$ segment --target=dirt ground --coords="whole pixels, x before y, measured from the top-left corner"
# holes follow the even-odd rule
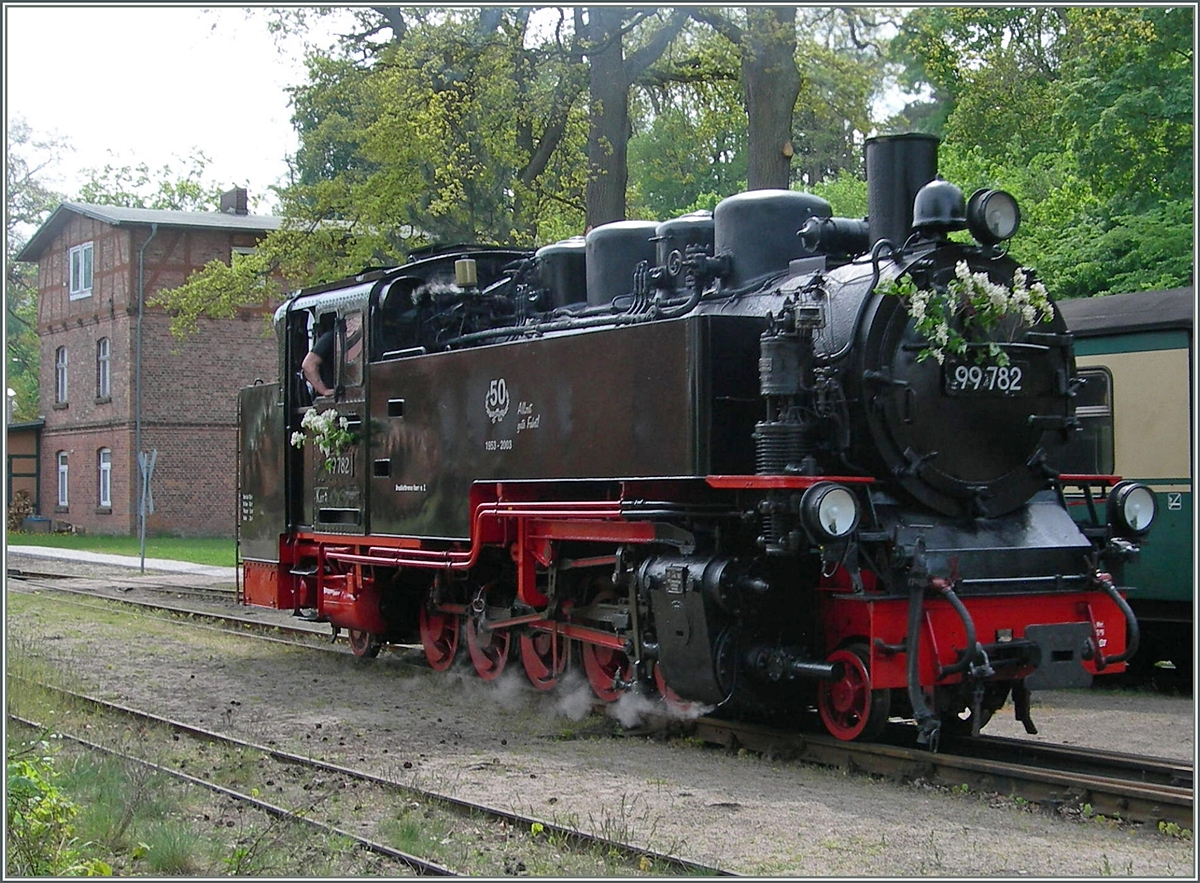
[[[80,688],[173,718],[395,777],[402,782],[564,823],[753,876],[824,877],[1196,877],[1193,841],[1103,819],[1058,815],[997,795],[936,789],[747,754],[731,754],[686,740],[611,737],[621,730],[613,716],[637,716],[636,698],[596,712],[584,678],[575,672],[551,694],[532,690],[518,664],[490,685],[462,667],[440,675],[409,667],[392,651],[372,660],[290,649],[144,619],[134,630],[107,617],[86,626],[79,613],[47,616],[48,604],[6,610],[6,645],[50,658],[71,672]],[[1108,690],[1035,693],[1032,713],[1041,733],[1029,738],[1007,708],[998,713],[987,733],[1193,760],[1195,716],[1193,698]],[[121,576],[117,569],[92,568],[90,574]]]

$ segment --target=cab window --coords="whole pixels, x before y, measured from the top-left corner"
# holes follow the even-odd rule
[[[343,367],[342,384],[347,387],[361,386],[363,377],[364,337],[363,318],[361,310],[346,314],[344,321],[344,333],[338,336],[339,362]]]

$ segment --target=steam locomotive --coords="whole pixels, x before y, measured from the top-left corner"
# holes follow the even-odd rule
[[[875,738],[891,716],[916,720],[917,741],[935,749],[943,731],[974,735],[1011,697],[1015,715],[1031,733],[1030,691],[1088,685],[1094,675],[1121,672],[1138,645],[1138,626],[1118,584],[1155,517],[1153,493],[1115,476],[1058,474],[1047,455],[1078,428],[1072,400],[1079,389],[1070,333],[1034,276],[1006,254],[1020,211],[1004,191],[983,189],[971,197],[937,175],[937,139],[901,134],[867,142],[868,219],[833,218],[828,202],[800,191],[764,190],[732,195],[707,212],[660,222],[617,221],[536,250],[470,246],[432,248],[397,266],[295,293],[275,313],[281,381],[240,390],[240,545],[245,603],[283,609],[347,630],[354,654],[375,655],[386,642],[419,642],[432,669],[446,670],[463,656],[485,681],[519,664],[535,688],[553,690],[575,658],[601,701],[636,691],[700,713],[792,723],[816,713],[840,740]],[[311,340],[335,329],[336,395],[312,401],[297,372]],[[1072,518],[1066,487],[1088,514]],[[955,304],[968,288],[985,299]]]

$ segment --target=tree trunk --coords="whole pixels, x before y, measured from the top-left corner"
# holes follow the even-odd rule
[[[748,25],[743,35],[742,62],[748,124],[748,189],[788,188],[792,152],[792,117],[801,82],[795,59],[796,40],[795,25],[796,7],[750,7],[748,11]]]
[[[590,97],[589,108],[588,175],[586,191],[586,223],[588,228],[625,218],[627,177],[627,145],[629,134],[628,95],[630,85],[625,64],[623,41],[620,35],[626,10],[619,7],[588,7],[589,46],[588,50]]]

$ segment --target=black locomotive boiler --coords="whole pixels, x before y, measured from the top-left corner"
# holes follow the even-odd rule
[[[1020,214],[1003,191],[981,191],[970,198],[936,175],[936,138],[910,135],[867,142],[868,219],[834,218],[826,201],[802,192],[767,190],[729,196],[714,210],[657,223],[622,220],[534,251],[474,246],[429,249],[400,266],[294,294],[275,314],[282,381],[241,390],[241,541],[245,603],[292,610],[348,631],[354,653],[372,655],[386,642],[420,642],[433,669],[446,670],[462,654],[484,680],[519,664],[536,687],[551,690],[575,658],[601,700],[636,690],[716,714],[794,720],[816,709],[829,732],[842,739],[872,738],[891,715],[916,719],[919,741],[936,748],[941,727],[975,733],[1011,696],[1015,714],[1032,733],[1030,690],[1088,684],[1094,674],[1121,672],[1139,639],[1119,578],[1154,516],[1152,494],[1115,476],[1056,474],[1046,457],[1077,428],[1072,399],[1078,387],[1070,335],[1033,275],[1006,254]],[[296,372],[311,340],[324,328],[336,328],[336,396],[311,401]],[[954,309],[944,297],[966,285],[1009,309]],[[1065,485],[1082,487],[1090,518],[1073,519],[1063,496]]]

